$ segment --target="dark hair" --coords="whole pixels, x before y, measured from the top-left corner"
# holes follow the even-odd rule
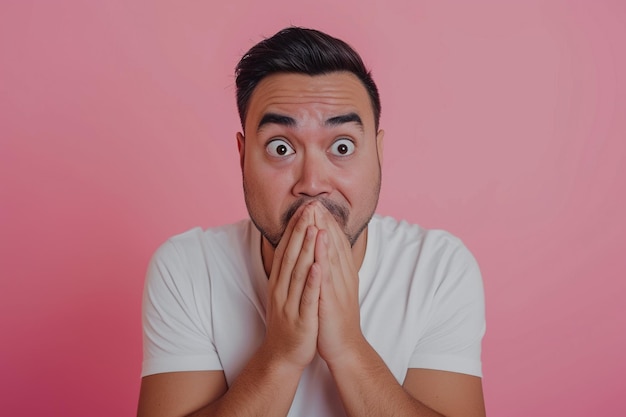
[[[379,94],[370,72],[366,68],[361,58],[356,51],[345,42],[316,30],[297,27],[288,27],[253,46],[241,59],[235,68],[237,95],[237,106],[242,126],[245,130],[245,120],[251,95],[258,84],[264,77],[276,73],[301,73],[309,75],[320,75],[338,71],[347,71],[356,75],[363,84],[369,94],[373,110],[376,130],[378,128],[381,110]]]

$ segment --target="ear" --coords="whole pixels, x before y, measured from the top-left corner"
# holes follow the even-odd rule
[[[238,150],[240,157],[240,166],[243,172],[243,168],[245,149],[245,138],[242,133],[238,132],[237,132],[236,136],[237,140]]]
[[[379,130],[376,137],[377,150],[378,154],[379,163],[382,167],[383,155],[383,150],[384,146],[383,144],[384,132],[383,130]]]

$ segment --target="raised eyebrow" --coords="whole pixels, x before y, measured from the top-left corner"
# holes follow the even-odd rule
[[[338,126],[343,124],[352,123],[356,123],[362,130],[363,126],[363,123],[360,117],[357,113],[352,112],[346,114],[335,116],[330,118],[325,121],[325,125],[331,127]]]
[[[265,113],[261,119],[257,128],[258,132],[264,125],[271,124],[276,124],[289,127],[293,127],[297,124],[295,119],[289,116],[283,115],[276,113]]]

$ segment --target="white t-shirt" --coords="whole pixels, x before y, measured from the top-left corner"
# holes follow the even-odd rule
[[[458,239],[444,231],[430,230],[376,214],[369,223],[365,257],[359,272],[359,292],[362,332],[401,384],[409,368],[435,369],[481,376],[481,342],[485,329],[483,288],[479,268],[472,255]],[[230,386],[264,339],[265,331],[265,310],[267,298],[267,279],[260,254],[261,236],[249,219],[235,224],[206,230],[196,228],[170,239],[158,249],[149,265],[143,301],[144,352],[142,376],[173,371],[223,370]],[[317,356],[302,375],[289,416],[341,416],[345,415],[333,381],[324,361]]]

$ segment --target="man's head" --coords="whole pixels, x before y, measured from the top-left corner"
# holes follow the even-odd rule
[[[288,28],[254,46],[242,59],[237,67],[237,98],[244,133],[237,134],[242,168],[245,200],[251,218],[268,242],[276,248],[290,218],[302,204],[314,200],[321,202],[334,216],[353,246],[373,214],[378,200],[381,176],[380,168],[383,132],[378,130],[380,104],[376,87],[358,55],[345,43],[320,32],[307,29]]]

